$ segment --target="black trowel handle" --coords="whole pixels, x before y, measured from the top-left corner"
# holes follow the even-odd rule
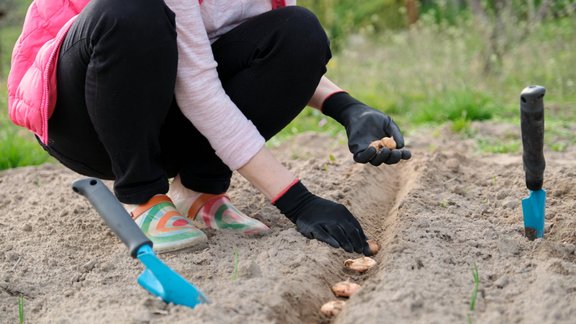
[[[544,131],[544,107],[543,100],[546,90],[543,86],[529,86],[522,91],[520,96],[521,126],[523,149],[523,162],[525,173],[527,188],[533,191],[540,190],[543,184],[543,175],[545,167],[545,161],[543,153]]]
[[[112,193],[100,180],[92,178],[88,178],[75,181],[72,185],[74,191],[86,197],[101,216],[105,222],[129,249],[131,257],[136,257],[137,252],[140,247],[146,244],[152,246],[152,242],[147,238],[136,224],[122,205]]]

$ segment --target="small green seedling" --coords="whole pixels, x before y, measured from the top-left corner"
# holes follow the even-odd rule
[[[477,297],[479,285],[479,278],[478,269],[476,264],[474,264],[472,271],[474,283],[474,288],[473,286],[472,294],[470,300],[470,311],[474,311],[476,306]]]
[[[442,200],[438,202],[440,203],[438,203],[440,207],[445,208],[447,208],[449,204],[449,202],[445,199]]]
[[[18,311],[19,323],[22,324],[24,323],[24,296],[22,295],[21,294],[18,298]]]
[[[476,307],[477,298],[479,286],[479,278],[478,269],[476,264],[474,264],[472,271],[474,284],[472,292],[470,299],[469,308],[469,313],[467,314],[467,318],[468,324],[472,324],[472,312],[474,312]]]

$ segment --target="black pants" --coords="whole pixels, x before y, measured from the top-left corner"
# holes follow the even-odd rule
[[[64,165],[81,174],[115,181],[114,189],[119,200],[125,203],[144,203],[154,194],[168,192],[168,178],[180,174],[184,186],[196,191],[211,193],[225,192],[230,184],[231,171],[215,154],[208,142],[181,113],[174,99],[174,88],[177,66],[177,53],[174,15],[161,0],[93,0],[82,12],[67,35],[60,52],[57,73],[58,96],[55,111],[49,121],[49,143],[45,148]],[[226,92],[247,118],[251,120],[266,139],[271,138],[299,114],[311,97],[331,56],[327,38],[315,15],[300,7],[289,7],[271,11],[251,19],[224,35],[212,45],[220,79]]]

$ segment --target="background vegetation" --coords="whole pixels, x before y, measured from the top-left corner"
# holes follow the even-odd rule
[[[474,121],[490,120],[505,123],[518,124],[518,99],[520,91],[527,85],[538,84],[546,87],[546,143],[550,149],[561,151],[575,144],[576,116],[574,109],[576,102],[576,0],[321,0],[300,0],[299,4],[307,7],[318,15],[331,39],[334,56],[329,65],[328,76],[361,100],[392,115],[407,135],[423,127],[430,129],[449,124],[454,131],[466,136],[478,139],[478,149],[493,152],[514,152],[519,150],[519,138],[515,137],[486,140],[479,137],[471,126]],[[0,92],[0,169],[46,162],[48,158],[28,132],[12,125],[7,118],[5,80],[9,67],[10,51],[18,35],[23,15],[30,0],[0,0],[0,11],[5,13],[0,19]],[[310,130],[340,135],[344,132],[339,125],[312,109],[306,109],[299,117],[270,142],[274,145],[293,135]]]
[[[32,1],[24,0],[0,0],[0,170],[19,166],[34,165],[40,164],[49,160],[49,157],[37,143],[33,135],[26,130],[12,124],[8,117],[7,108],[7,97],[6,78],[9,71],[11,50],[19,34],[22,22],[27,6]]]

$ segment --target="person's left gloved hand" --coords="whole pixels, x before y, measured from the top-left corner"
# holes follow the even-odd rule
[[[333,118],[341,124],[345,126],[348,138],[348,146],[356,162],[363,163],[370,163],[377,166],[383,163],[388,164],[393,164],[398,163],[401,159],[408,160],[411,156],[411,152],[404,148],[404,139],[399,128],[391,118],[384,113],[370,107],[355,99],[345,92],[339,92],[326,99],[322,107],[322,112],[327,115]],[[393,137],[397,145],[394,151],[384,147],[379,151],[369,144],[384,137]]]
[[[273,203],[279,210],[297,226],[297,230],[307,238],[314,239],[327,243],[333,247],[338,248],[342,248],[348,252],[362,253],[369,256],[373,254],[368,246],[367,239],[360,224],[345,206],[322,198],[315,195],[308,191],[302,183],[298,181],[294,184],[281,196]]]

